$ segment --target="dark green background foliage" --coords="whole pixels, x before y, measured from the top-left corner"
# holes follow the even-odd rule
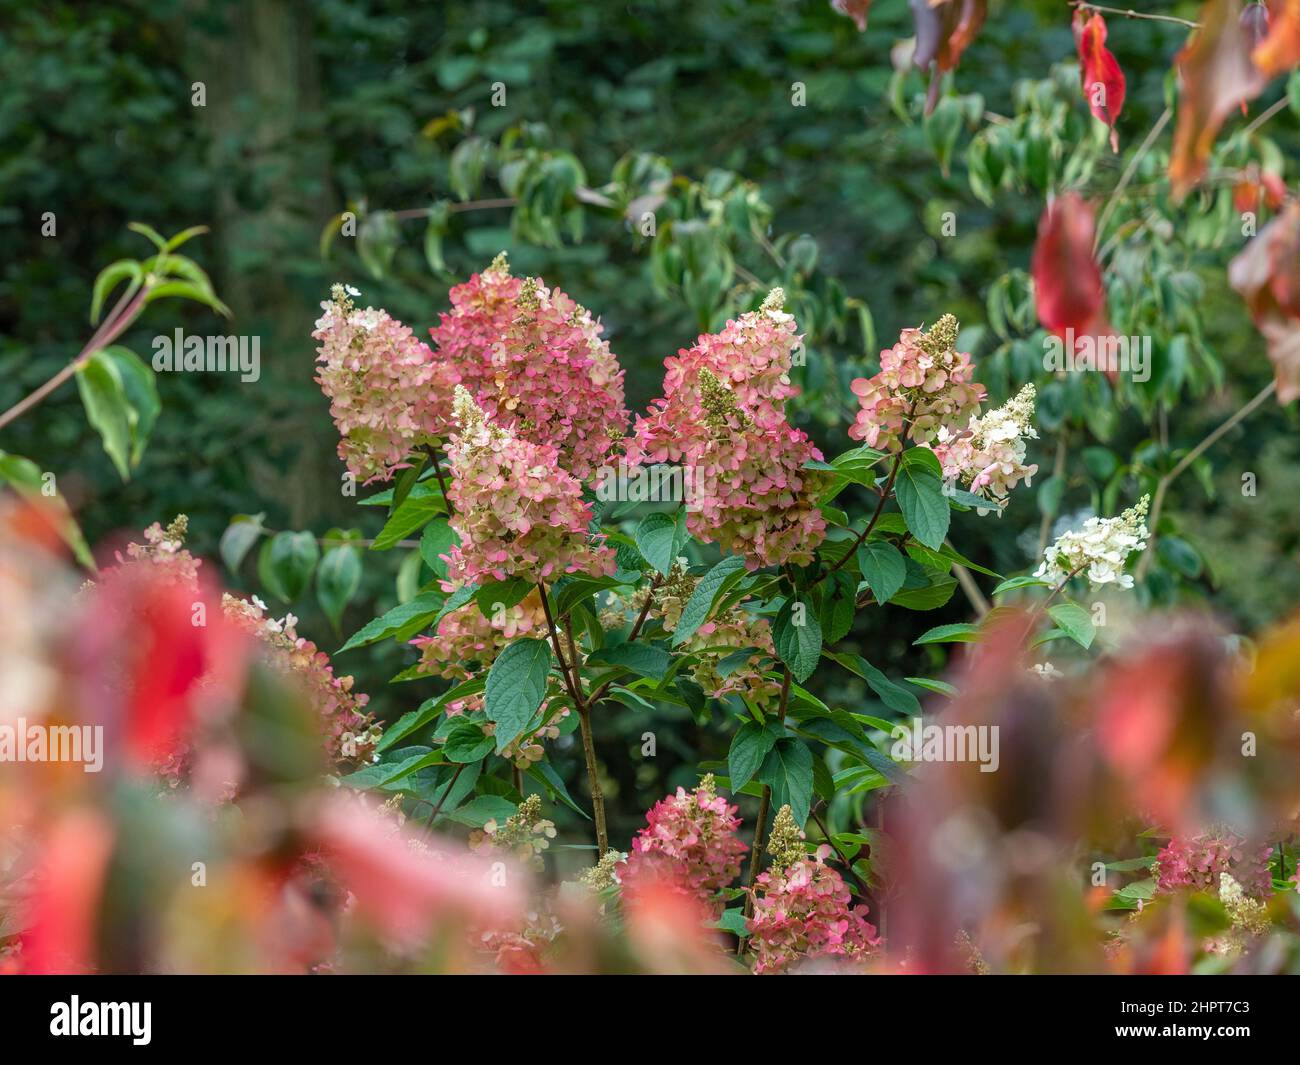
[[[139,219],[168,234],[201,222],[213,231],[188,245],[235,316],[226,324],[200,305],[172,301],[151,309],[123,341],[148,360],[153,336],[173,331],[261,336],[262,380],[252,385],[218,374],[159,375],[164,410],[140,469],[127,485],[118,480],[70,386],[0,434],[0,446],[56,472],[92,543],[183,511],[191,517],[191,547],[211,559],[231,514],[264,511],[270,528],[378,530],[384,513],[343,496],[328,405],[313,382],[312,325],[331,281],[345,280],[423,334],[446,306],[447,289],[508,247],[516,272],[540,273],[599,314],[627,373],[628,404],[637,411],[658,393],[662,360],[777,282],[807,289],[810,344],[799,418],[830,455],[844,450],[849,379],[873,371],[878,349],[905,328],[955,312],[995,402],[1032,374],[1042,349],[1032,318],[1006,343],[990,328],[987,298],[998,277],[1028,265],[1044,189],[996,193],[990,207],[973,193],[964,151],[981,111],[1016,115],[1018,80],[1053,78],[1052,65],[1074,58],[1067,6],[1058,0],[999,3],[955,76],[971,123],[956,119],[950,174],[940,165],[945,128],[918,120],[919,75],[894,85],[889,49],[912,31],[905,0],[878,0],[865,36],[824,1],[671,0],[595,3],[204,2],[22,3],[0,2],[0,410],[64,366],[87,338],[90,284],[104,263],[149,250],[125,225]],[[1297,595],[1294,420],[1269,405],[1172,492],[1172,555],[1151,581],[1156,598],[1205,599],[1248,628],[1290,610]],[[1098,449],[1047,509],[1068,514],[1140,494],[1126,472],[1101,496],[1113,467],[1151,462],[1152,439],[1190,445],[1269,379],[1262,345],[1222,274],[1232,244],[1177,252],[1179,269],[1200,280],[1204,348],[1222,363],[1226,391],[1189,387],[1163,416],[1078,415],[1069,447]],[[574,187],[608,191],[621,159],[660,156],[678,179],[658,223],[687,220],[691,181],[720,192],[755,183],[739,227],[772,239],[732,241],[734,293],[665,284],[649,243],[616,210],[579,209]],[[627,838],[639,809],[693,772],[700,757],[725,757],[726,737],[682,712],[672,723],[613,708],[599,728],[618,840]],[[1006,574],[1029,566],[1038,536],[1041,496],[1067,403],[1048,394],[1040,405],[1039,480],[998,519],[956,514],[952,539],[968,557]],[[1122,144],[1137,144],[1165,104],[1170,63],[1184,36],[1175,27],[1111,19],[1111,45],[1129,76]],[[921,630],[970,615],[962,596],[934,613],[866,612],[848,640],[893,676],[932,675],[942,667],[942,648],[909,646]],[[339,657],[389,718],[435,690],[428,682],[385,688],[410,655],[391,645]],[[507,155],[545,157],[528,219],[503,208],[460,210],[461,201],[500,198]],[[367,556],[364,591],[342,620],[345,635],[395,602],[396,555]],[[296,606],[306,632],[330,650],[341,643],[310,596]],[[337,235],[322,259],[321,235],[345,208],[362,216],[362,240]],[[1105,156],[1083,185],[1099,197],[1113,188],[1123,159]],[[439,247],[425,254],[425,219],[378,215],[434,206]],[[1285,156],[1296,154],[1295,116],[1287,114],[1270,131]],[[875,699],[864,686],[820,694],[851,706]],[[857,312],[845,295],[868,305],[878,344],[870,345]],[[658,759],[633,757],[647,728],[657,731]],[[1259,475],[1260,498],[1240,498],[1241,472]],[[1082,101],[1071,100],[1070,130],[1089,130]],[[491,107],[492,83],[505,83],[507,106]],[[792,82],[806,85],[807,106],[791,106]],[[57,216],[57,237],[40,235],[44,212]],[[837,503],[858,514],[866,501],[847,492]],[[191,106],[192,83],[205,83],[206,107]],[[251,558],[235,586],[257,588]],[[941,235],[945,211],[956,212],[957,235]],[[541,208],[554,190],[556,233]]]

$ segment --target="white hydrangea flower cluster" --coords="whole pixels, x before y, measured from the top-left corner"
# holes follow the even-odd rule
[[[1224,906],[1235,932],[1243,932],[1253,935],[1264,935],[1269,931],[1270,923],[1266,904],[1247,895],[1242,885],[1226,872],[1221,872],[1220,877],[1219,897]]]
[[[1029,486],[1038,466],[1025,464],[1027,439],[1037,439],[1037,434],[1031,423],[1035,409],[1036,389],[1028,383],[1007,403],[980,416],[972,416],[966,429],[958,432],[941,425],[932,447],[941,464],[945,481],[949,484],[964,487],[1000,508],[1009,493],[1021,479]]]
[[[1043,561],[1033,575],[1054,584],[1062,582],[1072,574],[1085,573],[1091,585],[1095,587],[1113,583],[1124,589],[1133,588],[1134,578],[1122,571],[1131,552],[1144,550],[1149,531],[1145,523],[1150,498],[1144,495],[1136,505],[1113,518],[1092,517],[1086,520],[1081,529],[1066,532],[1045,550]]]

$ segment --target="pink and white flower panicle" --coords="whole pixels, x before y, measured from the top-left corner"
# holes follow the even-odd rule
[[[452,413],[456,428],[446,449],[454,480],[447,490],[452,514],[449,522],[461,541],[450,553],[449,574],[453,580],[476,582],[486,578],[503,581],[512,575],[538,581],[577,571],[597,575],[614,573],[614,552],[588,530],[593,512],[583,500],[581,483],[559,466],[556,447],[531,442],[490,421],[465,386],[456,385]]]
[[[425,443],[437,443],[447,426],[451,388],[459,377],[451,364],[436,359],[428,346],[416,339],[411,329],[380,309],[355,310],[352,297],[360,294],[354,289],[336,284],[312,335],[319,342],[317,382],[331,402],[331,413],[340,434],[339,455],[353,475],[364,481],[386,480],[405,465],[412,450]]]
[[[540,279],[512,277],[503,253],[485,270],[450,291],[451,312],[441,314],[440,323],[430,331],[438,358],[455,368],[456,375],[495,424],[530,442],[555,446],[563,469],[585,482],[601,467],[625,432],[630,415],[624,405],[623,374],[593,315],[558,288],[548,288]]]
[[[803,833],[799,830],[788,806],[783,806],[776,817],[768,850],[773,857],[773,866],[758,876],[754,891],[753,916],[745,923],[755,955],[754,972],[760,974],[778,972],[798,961],[817,958],[856,959],[870,954],[881,944],[876,928],[866,920],[867,906],[852,904],[852,895],[839,873],[825,862],[833,848],[824,844],[810,857],[802,844]]]
[[[999,507],[1005,503],[1010,492],[1021,479],[1029,486],[1039,467],[1025,464],[1026,440],[1038,438],[1032,423],[1036,390],[1032,384],[1027,384],[1007,403],[982,415],[972,416],[966,429],[956,432],[946,425],[939,426],[932,447],[941,464],[945,482],[952,486],[963,488]]]
[[[783,293],[775,288],[759,310],[729,321],[721,333],[701,336],[694,346],[665,361],[664,393],[636,423],[634,440],[628,445],[629,461],[679,462],[692,471],[695,490],[687,526],[698,540],[717,543],[744,557],[751,568],[783,562],[807,564],[825,535],[826,523],[816,503],[821,477],[802,468],[809,460],[823,457],[806,433],[789,425],[784,412],[785,401],[797,392],[789,377],[794,350],[799,341],[792,316],[782,311]]]
[[[934,439],[941,426],[959,426],[975,413],[987,394],[983,386],[973,381],[974,368],[969,355],[956,350],[958,323],[952,315],[944,315],[930,330],[904,329],[898,343],[880,353],[881,370],[874,377],[856,379],[850,384],[861,408],[847,435],[875,448],[891,452],[901,450],[906,440],[919,445]]]
[[[719,914],[723,905],[717,894],[731,884],[740,873],[740,861],[747,848],[736,834],[740,824],[736,807],[717,794],[713,774],[707,774],[693,792],[679,787],[675,795],[662,799],[646,815],[647,824],[632,841],[632,851],[617,870],[625,895],[634,895],[649,884],[666,882],[697,899]]]

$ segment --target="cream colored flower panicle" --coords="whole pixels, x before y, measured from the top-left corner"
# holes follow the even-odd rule
[[[1226,872],[1220,872],[1219,897],[1225,908],[1234,929],[1254,935],[1262,935],[1267,933],[1270,927],[1266,904],[1247,895],[1239,882]]]
[[[467,447],[479,447],[503,443],[512,436],[506,429],[487,422],[485,412],[476,402],[472,394],[463,385],[457,384],[454,389],[452,407],[452,418],[458,430],[457,434]]]
[[[939,427],[933,448],[940,461],[946,481],[1000,505],[1021,479],[1029,486],[1038,466],[1025,464],[1026,440],[1038,438],[1032,423],[1035,407],[1036,389],[1028,383],[1007,403],[980,416],[972,416],[966,430],[954,431],[945,425]]]
[[[774,821],[767,849],[773,860],[771,868],[775,871],[782,872],[788,869],[797,862],[807,858],[808,853],[804,843],[804,834],[794,819],[791,807],[786,803],[779,810]]]
[[[1112,583],[1126,589],[1133,587],[1133,577],[1122,571],[1131,552],[1144,550],[1149,531],[1145,523],[1150,498],[1144,495],[1135,506],[1112,518],[1090,517],[1079,530],[1067,531],[1045,550],[1043,561],[1033,575],[1052,583],[1059,583],[1072,574],[1084,574],[1094,587]]]
[[[579,875],[579,882],[594,893],[619,885],[617,867],[628,858],[626,853],[611,849],[604,854],[596,865],[585,870]]]

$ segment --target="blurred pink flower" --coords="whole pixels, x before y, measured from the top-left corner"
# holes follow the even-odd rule
[[[650,883],[667,882],[704,903],[717,916],[723,905],[716,895],[739,875],[741,858],[747,847],[735,834],[740,825],[735,806],[730,806],[716,791],[711,773],[691,793],[679,786],[675,795],[661,800],[646,815],[647,824],[632,841],[632,852],[618,868],[618,876],[626,896],[635,896]]]
[[[107,726],[109,762],[115,758],[115,738],[119,737],[127,764],[136,771],[149,771],[183,751],[197,723],[229,707],[238,699],[250,644],[223,616],[212,583],[196,579],[197,566],[158,564],[143,555],[102,571],[98,582],[88,589],[78,626],[79,679],[87,719]]]
[[[639,882],[637,891],[625,897],[623,910],[627,940],[639,967],[649,972],[668,975],[719,975],[743,972],[724,951],[724,945],[718,933],[708,927],[708,921],[717,914],[697,897],[682,890],[681,886],[672,880],[648,876]]]
[[[470,854],[461,844],[448,840],[425,841],[403,830],[396,822],[347,798],[328,803],[309,833],[319,846],[323,863],[352,897],[358,915],[390,940],[413,947],[439,932],[467,931],[472,928],[507,930],[524,926],[529,880],[523,867]]]
[[[355,690],[351,675],[335,675],[329,656],[296,632],[297,619],[290,613],[282,619],[267,618],[265,604],[255,596],[248,601],[225,593],[218,602],[216,586],[203,575],[202,562],[183,547],[188,522],[182,514],[164,529],[157,523],[145,530],[145,544],[132,543],[116,555],[118,564],[102,569],[98,584],[91,588],[86,605],[95,626],[84,644],[89,664],[104,663],[105,678],[94,696],[101,700],[124,700],[116,712],[124,714],[128,752],[138,764],[148,765],[175,785],[190,772],[189,732],[213,706],[238,700],[248,653],[256,652],[299,687],[318,719],[327,755],[334,761],[367,761],[382,733],[366,709],[369,697]],[[138,654],[140,663],[125,689],[118,674],[121,661],[134,661]]]
[[[99,909],[114,839],[114,830],[105,816],[91,809],[76,809],[64,814],[45,830],[36,862],[33,891],[26,904],[26,927],[22,935],[18,963],[23,972],[36,975],[85,973],[96,970]]]

